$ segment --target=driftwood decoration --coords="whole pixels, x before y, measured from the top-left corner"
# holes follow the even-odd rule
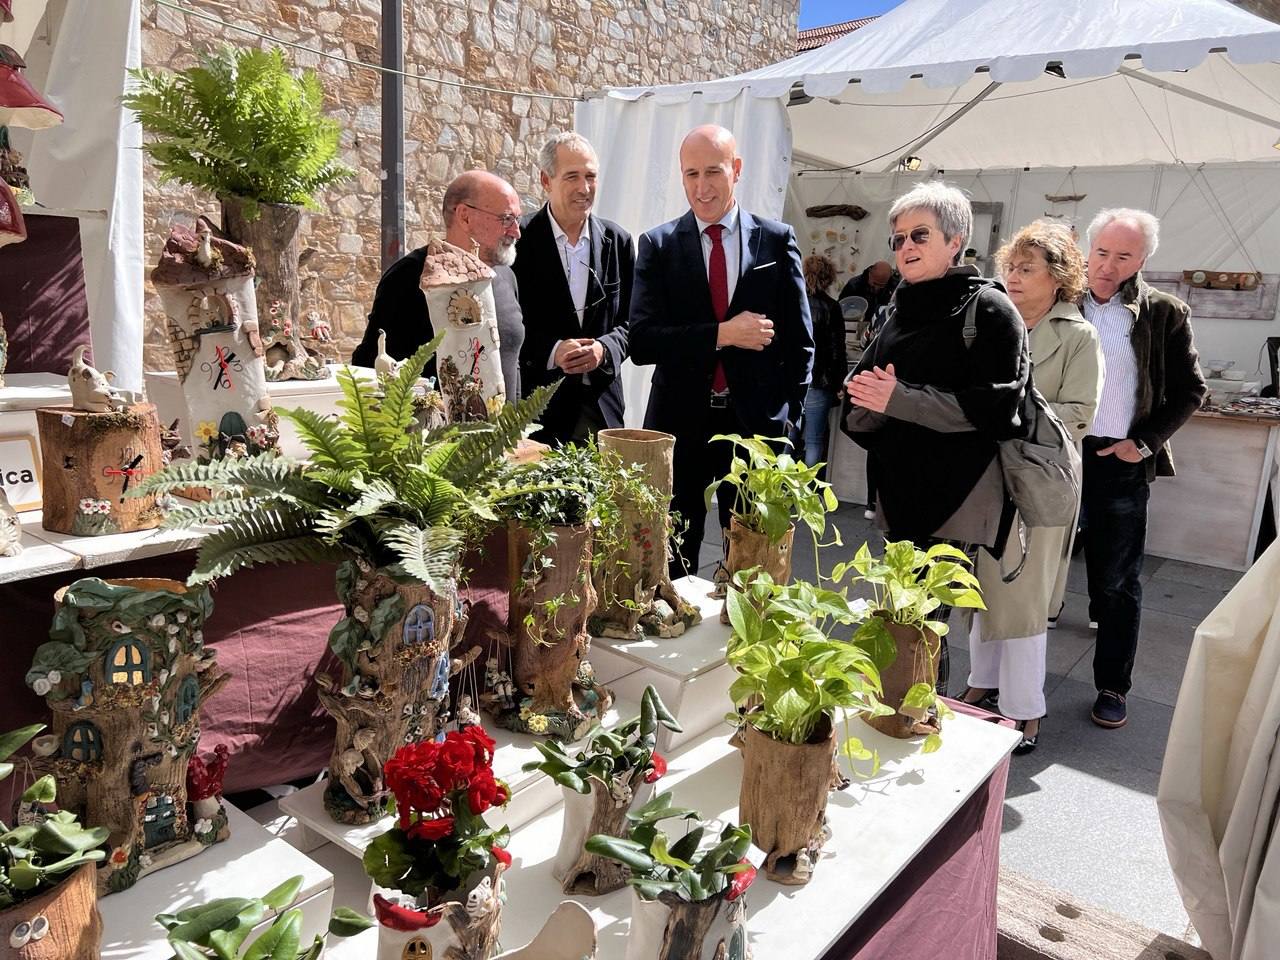
[[[518,732],[543,734],[578,740],[612,703],[612,691],[596,682],[587,656],[591,641],[585,625],[597,601],[591,577],[591,529],[587,527],[555,527],[540,537],[518,524],[509,525],[509,652],[514,671],[505,682],[492,662],[482,699],[499,724]]]
[[[79,867],[54,887],[44,893],[0,912],[0,960],[99,960],[103,924],[97,905],[95,882],[96,866],[90,862]]]
[[[202,627],[213,607],[207,589],[192,589],[177,581],[154,579],[104,581],[88,577],[60,591],[49,642],[39,646],[25,682],[48,701],[53,717],[51,733],[33,742],[35,772],[56,776],[59,806],[76,812],[81,822],[109,829],[109,856],[98,873],[98,890],[103,895],[131,887],[140,877],[200,853],[209,845],[230,836],[222,804],[196,818],[188,801],[188,768],[200,740],[200,708],[229,677],[218,670],[213,651],[204,648]]]
[[[401,744],[434,737],[447,717],[450,677],[463,666],[451,659],[451,646],[461,638],[466,619],[455,585],[440,595],[419,582],[398,582],[387,572],[349,561],[338,566],[337,589],[347,613],[331,631],[329,644],[344,668],[338,677],[317,674],[318,700],[336,720],[337,728],[324,801],[326,809],[337,822],[360,824],[376,821],[384,815],[389,794],[383,778],[383,765]]]
[[[784,884],[799,885],[808,882],[822,846],[829,837],[825,814],[835,762],[834,728],[829,717],[824,717],[815,733],[814,742],[798,745],[781,742],[760,731],[749,723],[745,725],[743,749],[743,771],[740,789],[740,820],[751,824],[753,844],[767,854],[764,866],[769,878]]]
[[[560,844],[552,868],[552,875],[560,881],[564,892],[573,895],[598,896],[623,888],[630,874],[628,868],[616,860],[598,856],[585,850],[584,845],[588,838],[600,834],[625,838],[628,834],[627,812],[648,802],[652,795],[654,786],[644,783],[645,769],[639,769],[626,781],[614,784],[611,788],[593,777],[591,794],[584,795],[562,786],[564,817]]]
[[[662,893],[657,900],[644,901],[633,888],[631,918],[625,960],[746,960],[750,957],[745,926],[745,896],[729,902],[727,891],[703,901],[687,902],[670,893]]]
[[[623,554],[612,558],[596,572],[595,585],[600,604],[591,620],[592,635],[638,640],[644,633],[674,638],[702,619],[699,610],[680,597],[669,579],[667,556],[671,519],[666,509],[646,514],[638,505],[628,500],[619,505],[626,544]],[[624,464],[639,465],[664,504],[669,502],[672,488],[674,436],[657,431],[630,429],[609,429],[598,432],[597,440],[601,450],[616,454]]]
[[[808,207],[805,211],[806,216],[812,219],[839,217],[846,217],[859,222],[868,215],[868,211],[860,206],[851,204],[825,204]]]
[[[43,528],[76,536],[90,536],[149,529],[159,526],[164,514],[153,495],[138,498],[125,496],[142,480],[163,468],[159,423],[155,407],[151,403],[134,404],[118,412],[94,413],[66,408],[42,408],[36,411],[43,461]]]
[[[724,589],[731,589],[734,576],[739,572],[759,566],[774,579],[774,583],[785,584],[790,582],[795,525],[791,525],[779,543],[771,543],[766,535],[750,529],[733,516],[727,536],[727,556],[725,565],[727,573]],[[729,624],[727,605],[721,611],[720,620],[722,624]]]
[[[922,709],[903,708],[902,702],[908,690],[917,683],[936,685],[940,646],[938,638],[934,632],[887,622],[886,626],[897,647],[897,656],[891,665],[880,673],[883,692],[880,701],[898,711],[891,715],[867,718],[866,722],[884,734],[899,739],[940,733],[940,718]]]
[[[502,905],[505,898],[504,864],[496,859],[490,870],[479,876],[453,899],[431,907],[421,913],[421,926],[411,921],[406,912],[389,910],[381,894],[374,896],[375,914],[379,922],[376,960],[490,960],[498,948]]]

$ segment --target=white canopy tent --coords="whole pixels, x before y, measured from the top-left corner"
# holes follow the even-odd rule
[[[736,132],[745,168],[738,195],[746,208],[780,219],[788,202],[803,247],[808,233],[800,211],[810,203],[859,203],[877,214],[904,186],[898,173],[907,157],[916,178],[941,172],[979,198],[1005,201],[1007,230],[1043,212],[1044,197],[1072,171],[1105,171],[1109,177],[1089,183],[1087,203],[1066,211],[1081,220],[1103,205],[1146,206],[1163,215],[1177,205],[1194,204],[1167,234],[1162,270],[1188,266],[1280,272],[1280,27],[1222,0],[908,0],[871,24],[816,50],[737,76],[700,83],[605,90],[577,106],[576,127],[601,149],[602,185],[599,213],[641,231],[686,209],[675,158],[679,139],[696,122],[722,122]],[[1275,324],[1243,321],[1223,334],[1221,350],[1250,359]],[[859,224],[863,265],[886,232],[877,216]],[[642,416],[648,376],[628,378],[629,419]],[[1040,177],[1032,194],[1018,192],[1023,173]]]

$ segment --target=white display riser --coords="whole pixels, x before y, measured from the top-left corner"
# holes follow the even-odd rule
[[[268,382],[267,387],[273,406],[290,410],[301,407],[321,415],[337,414],[342,392],[334,374],[340,366],[329,364],[329,377],[320,380]],[[175,371],[156,372],[145,373],[146,388],[149,399],[156,405],[160,421],[166,427],[175,420],[180,420],[179,428],[184,443],[191,447],[192,438],[185,399]],[[290,420],[282,418],[280,423],[282,451],[289,456],[303,460],[307,455]],[[373,380],[375,376],[373,369],[359,367],[350,367],[361,380]]]
[[[885,737],[858,720],[850,722],[852,732],[880,754],[881,768],[873,778],[855,779],[849,789],[831,794],[827,814],[833,834],[806,887],[784,887],[770,882],[762,872],[747,895],[747,925],[753,956],[770,960],[812,960],[823,956],[976,791],[1020,740],[1017,731],[961,715],[944,722],[942,749],[932,754],[920,753],[921,740],[901,741]],[[562,899],[575,899],[592,912],[599,938],[598,960],[623,960],[628,935],[631,895],[628,888],[599,898],[565,897],[550,871],[561,833],[562,807],[558,804],[515,831],[508,846],[515,862],[507,874],[507,897],[502,916],[502,940],[505,950],[526,944]],[[742,761],[721,730],[705,734],[671,758],[669,771],[659,786],[674,793],[676,805],[697,808],[705,818],[736,823]],[[378,937],[373,929],[345,942],[330,938],[330,960],[360,960],[371,957]],[[751,861],[761,864],[764,854],[753,848]]]
[[[281,839],[274,837],[241,811],[226,804],[231,838],[185,861],[142,878],[134,887],[98,901],[104,924],[102,960],[171,960],[173,955],[164,930],[153,918],[158,913],[171,913],[204,902],[230,896],[260,896],[291,877],[302,874],[304,882],[295,905],[303,911],[303,942],[309,942],[316,934],[326,932],[333,907],[333,875]],[[274,912],[256,929],[259,933],[269,925]]]

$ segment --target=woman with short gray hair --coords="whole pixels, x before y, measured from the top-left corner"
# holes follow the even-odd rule
[[[843,430],[868,451],[868,462],[878,490],[876,521],[889,540],[910,540],[921,547],[946,540],[972,553],[981,545],[1000,553],[1012,518],[997,457],[997,442],[1014,436],[1019,427],[1018,411],[1030,370],[1026,329],[1000,283],[982,278],[975,267],[958,265],[972,230],[972,208],[959,189],[936,180],[920,183],[893,203],[889,212],[890,242],[902,280],[891,303],[889,319],[867,349],[847,386]],[[937,688],[946,691],[947,668],[945,640]],[[972,331],[965,330],[971,303],[975,308]]]

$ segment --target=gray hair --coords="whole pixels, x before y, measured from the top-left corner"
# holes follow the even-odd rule
[[[1153,255],[1158,248],[1160,223],[1157,217],[1144,210],[1129,208],[1108,208],[1100,211],[1091,222],[1085,233],[1090,250],[1092,248],[1094,237],[1112,223],[1119,221],[1130,221],[1143,235],[1145,250],[1144,259]]]
[[[558,150],[561,146],[566,146],[583,151],[595,156],[596,152],[590,142],[580,134],[571,130],[557,133],[551,136],[544,144],[538,152],[537,163],[539,170],[549,178],[553,178],[556,173],[556,166]]]
[[[938,180],[929,180],[918,184],[894,202],[888,213],[888,221],[891,232],[895,229],[895,223],[899,216],[910,210],[926,210],[934,215],[947,241],[960,237],[961,241],[955,260],[957,264],[971,237],[973,221],[972,207],[966,195],[956,187]]]

